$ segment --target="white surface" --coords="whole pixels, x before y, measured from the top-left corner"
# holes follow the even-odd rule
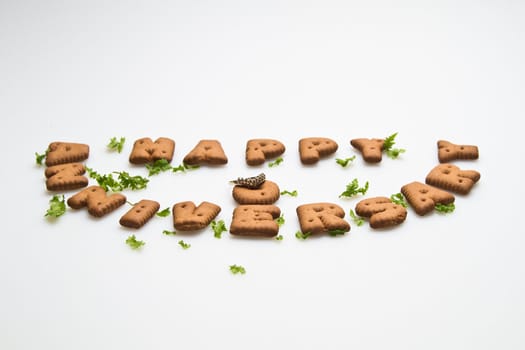
[[[261,349],[276,348],[319,349],[523,349],[525,345],[525,260],[521,205],[523,195],[522,128],[516,125],[525,112],[525,40],[524,3],[519,1],[370,1],[266,1],[109,2],[1,1],[0,6],[0,112],[3,122],[0,141],[5,154],[2,175],[3,192],[0,255],[0,349]],[[235,239],[226,234],[218,241],[210,230],[182,238],[193,246],[187,251],[177,245],[179,238],[163,236],[162,229],[171,229],[171,218],[155,218],[135,234],[147,244],[140,252],[130,250],[124,242],[129,233],[117,224],[126,207],[96,221],[84,211],[69,211],[54,223],[43,218],[51,193],[46,193],[42,169],[34,165],[34,152],[42,152],[52,140],[84,142],[92,146],[87,165],[101,172],[125,170],[133,174],[146,174],[143,168],[130,166],[127,161],[133,139],[164,136],[176,139],[175,166],[201,138],[218,138],[229,156],[229,165],[185,174],[162,174],[151,179],[148,190],[125,193],[131,201],[152,197],[164,208],[182,200],[212,201],[223,207],[219,217],[229,225],[234,204],[228,179],[264,172],[284,189],[300,191],[298,198],[282,197],[277,203],[286,218],[283,241]],[[369,195],[390,195],[412,180],[421,180],[437,162],[435,142],[439,139],[480,146],[480,160],[456,164],[482,172],[481,180],[468,196],[458,196],[454,214],[419,217],[411,210],[403,226],[378,233],[365,226],[353,228],[345,237],[297,240],[296,205],[317,201],[333,201],[349,211],[360,198],[342,201],[337,196],[354,177],[371,181]],[[355,137],[383,137],[398,131],[397,145],[408,150],[398,161],[385,158],[379,166],[366,166],[360,157],[349,169],[340,169],[333,158],[355,155],[348,142]],[[244,144],[251,137],[275,137],[286,144],[285,160],[278,168],[249,169],[244,163]],[[309,136],[328,136],[340,143],[337,154],[313,167],[301,167],[297,151],[298,139]],[[111,136],[124,136],[128,139],[123,154],[106,152],[105,145]],[[243,276],[230,275],[229,264],[242,264],[248,272]]]

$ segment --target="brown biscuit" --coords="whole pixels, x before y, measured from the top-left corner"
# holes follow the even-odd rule
[[[434,210],[436,204],[449,204],[455,201],[454,195],[450,193],[429,185],[421,183],[416,181],[403,186],[401,192],[418,215],[424,215]]]
[[[304,138],[299,141],[299,150],[301,162],[304,164],[314,164],[318,162],[321,157],[325,157],[332,154],[336,152],[338,148],[338,144],[334,141],[328,138],[316,137],[310,138]]]
[[[351,145],[359,151],[361,152],[364,160],[369,163],[379,163],[382,159],[382,154],[384,143],[384,139],[375,139],[357,138],[359,139],[354,139],[350,141]]]
[[[407,215],[407,211],[403,206],[393,203],[388,197],[375,197],[371,198],[365,199],[357,203],[355,210],[357,215],[364,217],[370,218],[369,225],[373,228],[384,228],[399,225],[405,221]]]
[[[77,189],[88,186],[88,180],[85,176],[81,176],[86,172],[84,165],[80,163],[67,163],[65,164],[61,164],[48,167],[45,171],[47,189],[51,191],[60,191]]]
[[[264,163],[268,159],[274,158],[282,155],[285,151],[285,146],[280,142],[276,140],[270,139],[252,139],[247,142],[246,149],[246,163],[251,166],[260,165]]]
[[[304,233],[318,234],[319,233],[326,233],[330,231],[342,231],[346,232],[350,230],[350,226],[348,222],[344,220],[345,212],[340,206],[332,203],[314,203],[301,205],[295,209],[296,210],[300,224],[301,231]]]
[[[89,213],[96,217],[101,217],[115,210],[126,202],[126,197],[119,193],[114,193],[107,197],[106,191],[101,186],[90,186],[74,195],[67,200],[67,204],[74,209],[80,209],[87,206]]]
[[[221,145],[219,141],[215,140],[200,140],[198,144],[184,157],[183,162],[189,165],[203,165],[201,164],[220,165],[227,164],[228,160]]]
[[[280,216],[281,212],[277,206],[273,205],[241,205],[234,209],[232,220],[230,227],[230,232],[232,235],[261,237],[272,237],[277,235],[279,231],[279,226],[275,220]]]
[[[137,203],[125,214],[120,218],[119,223],[123,226],[131,228],[140,228],[151,219],[160,208],[160,204],[155,201],[143,199]]]
[[[161,137],[158,138],[153,142],[151,138],[145,137],[147,138],[142,138],[135,141],[129,159],[130,163],[135,164],[145,164],[154,162],[161,159],[164,159],[171,163],[175,148],[175,141],[169,138]]]
[[[437,141],[438,149],[438,158],[440,163],[446,163],[455,160],[473,160],[479,158],[479,154],[478,147],[474,145],[460,145],[454,144],[448,141],[442,140]]]
[[[190,201],[184,201],[186,202],[181,202],[174,205],[172,210],[173,214],[173,221],[175,229],[182,231],[190,231],[202,229],[208,226],[211,222],[219,213],[221,209],[218,205],[204,201],[197,208],[194,203]]]
[[[430,171],[426,178],[425,182],[430,185],[446,190],[461,194],[468,194],[473,186],[480,178],[480,173],[473,170],[462,170],[458,167],[452,164],[444,163],[445,164],[440,164]]]
[[[80,162],[87,159],[89,156],[89,146],[85,144],[65,142],[53,142],[49,144],[45,162],[46,166],[50,166],[67,163]]]
[[[234,199],[240,204],[272,204],[276,202],[280,197],[280,190],[277,184],[271,181],[265,180],[259,187],[254,189],[246,187],[239,185],[234,186],[232,193]]]

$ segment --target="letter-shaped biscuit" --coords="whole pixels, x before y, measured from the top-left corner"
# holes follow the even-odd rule
[[[174,205],[172,210],[174,226],[176,230],[185,231],[192,231],[202,229],[208,226],[211,222],[219,213],[221,209],[218,205],[204,201],[197,208],[194,203],[190,201],[186,201],[184,202],[180,202]]]
[[[434,210],[436,204],[449,204],[455,202],[455,197],[450,193],[429,185],[415,181],[406,185],[401,188],[401,193],[404,195],[408,202],[414,209],[417,214],[422,216]]]
[[[103,188],[99,186],[90,186],[74,195],[67,200],[67,204],[74,209],[80,209],[87,206],[89,213],[96,217],[101,217],[115,210],[126,202],[126,197],[119,193],[113,193],[109,197]]]
[[[46,156],[46,166],[50,166],[67,163],[78,162],[85,160],[89,157],[89,146],[85,144],[65,142],[51,142],[48,147],[48,152]]]
[[[143,199],[137,203],[125,214],[120,218],[119,223],[123,226],[131,228],[140,228],[152,218],[159,209],[161,205],[157,202],[152,200]]]
[[[277,206],[273,205],[241,205],[233,210],[232,222],[230,226],[230,232],[232,235],[262,237],[272,237],[277,235],[279,231],[279,226],[275,220],[275,219],[279,217],[281,212]]]
[[[285,152],[285,146],[280,142],[276,140],[270,139],[252,139],[247,142],[246,149],[246,163],[251,166],[260,165],[264,163],[268,159],[274,158],[279,156]]]
[[[280,190],[277,184],[271,181],[265,180],[259,187],[254,189],[238,185],[234,186],[232,191],[232,195],[235,200],[240,204],[272,204],[276,202],[280,197]]]
[[[85,176],[81,176],[85,173],[85,168],[83,164],[79,163],[68,163],[64,164],[61,164],[48,167],[45,171],[47,189],[51,191],[60,191],[77,189],[88,186],[88,180]]]
[[[407,215],[407,211],[403,206],[393,203],[388,197],[375,197],[371,198],[365,199],[357,203],[355,209],[357,215],[364,217],[370,218],[369,225],[373,228],[384,228],[399,225],[405,221]]]
[[[452,164],[444,163],[445,164],[440,164],[430,171],[426,178],[425,182],[430,185],[446,190],[461,194],[468,194],[473,186],[480,178],[480,173],[473,170],[462,170],[458,167]]]
[[[338,148],[338,144],[334,141],[328,138],[316,137],[310,138],[304,138],[299,141],[299,150],[301,162],[304,164],[314,164],[318,162],[321,157],[325,157],[332,154],[336,152]]]
[[[184,157],[183,161],[185,164],[192,165],[200,165],[204,164],[219,165],[227,164],[228,160],[221,145],[219,141],[215,140],[202,140]]]
[[[303,233],[309,233],[313,234],[324,233],[337,230],[346,232],[350,230],[350,226],[348,222],[344,220],[345,212],[340,206],[332,203],[313,203],[301,205],[295,209],[300,223],[300,228]]]
[[[357,138],[359,139],[354,139],[350,142],[352,146],[362,153],[363,158],[366,162],[371,163],[379,163],[382,159],[382,155],[384,143],[384,139],[377,139]]]
[[[175,148],[175,141],[169,138],[161,137],[157,138],[154,143],[151,138],[145,137],[135,141],[129,159],[130,163],[135,164],[145,164],[155,162],[156,160],[165,159],[169,162],[172,160]]]
[[[471,160],[478,159],[479,155],[478,147],[474,145],[459,145],[443,140],[439,140],[437,144],[438,146],[438,158],[440,163],[446,163],[455,160],[463,159],[464,160]]]

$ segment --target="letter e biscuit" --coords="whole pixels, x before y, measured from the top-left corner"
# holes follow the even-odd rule
[[[355,208],[356,214],[370,219],[369,223],[371,228],[384,228],[399,225],[405,221],[407,215],[407,211],[403,206],[393,203],[388,197],[375,197],[362,200],[358,202]]]
[[[272,237],[277,235],[279,231],[279,226],[275,220],[280,216],[281,212],[277,206],[273,205],[241,205],[233,210],[232,222],[230,226],[230,231],[231,235],[261,237]]]
[[[158,202],[151,200],[143,199],[137,203],[125,214],[120,218],[119,223],[123,226],[137,229],[141,227],[147,223],[155,214],[159,210],[160,206]]]

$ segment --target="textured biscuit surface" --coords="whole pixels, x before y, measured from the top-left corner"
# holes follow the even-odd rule
[[[131,152],[129,158],[130,163],[135,164],[145,164],[155,162],[156,160],[165,159],[170,163],[172,160],[175,148],[175,141],[169,138],[163,137],[159,137],[153,142],[151,138],[145,137],[135,141]]]
[[[388,197],[373,197],[358,202],[355,208],[357,215],[369,218],[369,223],[372,228],[384,228],[399,225],[405,221],[407,215],[407,211],[403,206],[393,203]]]
[[[480,173],[473,170],[462,170],[458,167],[454,165],[446,163],[438,165],[430,171],[426,178],[425,182],[430,185],[446,190],[461,194],[468,194],[474,185],[480,178]]]
[[[47,167],[45,171],[47,189],[51,191],[60,191],[77,189],[85,187],[88,185],[88,179],[82,175],[86,172],[84,165],[80,163],[66,163]]]
[[[262,237],[272,237],[277,235],[279,231],[279,226],[275,220],[275,219],[279,217],[281,212],[277,206],[273,205],[241,205],[233,210],[232,221],[230,227],[230,232],[232,235]]]
[[[330,231],[340,230],[346,232],[350,230],[350,226],[348,222],[344,220],[345,212],[340,206],[332,203],[320,202],[322,203],[314,203],[301,205],[295,209],[300,223],[300,228],[303,233],[312,233],[310,234],[326,233]]]
[[[120,218],[119,223],[123,226],[131,228],[140,228],[150,220],[160,208],[160,204],[158,202],[151,200],[143,199],[137,203],[126,213]]]
[[[314,164],[318,162],[320,158],[325,157],[332,154],[336,152],[338,148],[338,144],[333,140],[328,138],[318,137],[312,137],[310,138],[304,138],[299,140],[299,147],[300,159],[303,164]]]
[[[213,203],[204,201],[198,207],[191,201],[186,201],[184,202],[180,202],[174,205],[172,210],[173,216],[173,221],[175,229],[182,231],[190,231],[202,229],[208,226],[214,218],[218,215],[221,210],[220,206]]]
[[[46,166],[50,166],[67,163],[80,162],[87,159],[89,156],[89,146],[85,144],[78,143],[64,142],[51,142],[48,147],[48,152],[46,156],[45,162]]]
[[[437,142],[438,150],[438,158],[440,163],[445,163],[460,159],[467,160],[473,160],[479,158],[479,151],[477,146],[473,145],[460,145],[444,140],[440,140]]]
[[[272,204],[276,202],[280,197],[280,189],[276,183],[268,180],[265,180],[259,187],[254,189],[238,185],[234,186],[232,191],[232,195],[236,202],[240,204]]]
[[[362,153],[363,158],[366,162],[371,163],[379,163],[382,159],[382,154],[384,143],[384,139],[377,139],[357,138],[350,141],[352,146]]]
[[[80,209],[84,207],[87,207],[90,214],[96,217],[101,217],[115,210],[126,202],[126,197],[119,193],[114,193],[108,196],[105,190],[99,186],[91,186],[84,189],[71,197],[67,200],[67,204],[74,209]]]
[[[200,140],[198,144],[184,157],[184,163],[190,165],[201,165],[205,164],[216,165],[220,165],[227,164],[228,159],[224,151],[220,142],[216,140]]]
[[[285,151],[285,146],[280,141],[271,139],[252,139],[247,141],[246,150],[246,154],[245,158],[248,165],[253,166],[262,164],[268,159],[274,158],[282,155]]]
[[[436,204],[449,204],[455,201],[454,195],[448,192],[420,182],[416,181],[405,185],[401,188],[401,192],[418,215],[424,215],[434,210]]]

